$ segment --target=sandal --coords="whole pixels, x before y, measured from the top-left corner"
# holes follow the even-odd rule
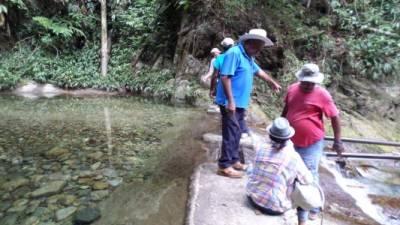
[[[221,176],[229,177],[230,178],[241,178],[243,177],[243,173],[237,171],[233,169],[231,168],[233,167],[227,167],[229,168],[222,169],[218,169],[217,174]]]
[[[242,171],[246,171],[246,170],[248,166],[239,162],[236,162],[232,167],[236,170]]]

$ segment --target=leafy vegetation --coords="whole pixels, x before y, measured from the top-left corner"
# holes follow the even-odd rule
[[[345,5],[340,3],[340,1],[336,0],[332,2],[333,11],[337,16],[340,30],[351,35],[346,35],[349,52],[349,62],[356,72],[364,76],[374,79],[381,79],[387,76],[399,76],[400,66],[400,50],[400,3],[398,0],[370,1],[366,0],[353,2]]]

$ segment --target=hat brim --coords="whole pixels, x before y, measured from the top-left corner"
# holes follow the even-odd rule
[[[281,139],[289,139],[294,136],[295,132],[295,130],[291,127],[289,127],[290,132],[289,133],[287,136],[278,136],[271,133],[270,130],[271,129],[273,124],[271,124],[267,126],[266,130],[268,134],[276,138]]]
[[[239,42],[242,42],[248,40],[260,40],[264,42],[264,46],[273,46],[274,44],[269,38],[260,36],[261,35],[249,34],[245,34],[243,35],[239,38]]]
[[[295,76],[297,77],[298,81],[310,82],[312,83],[321,84],[323,82],[324,78],[324,74],[320,73],[317,74],[317,76],[302,76],[301,73],[302,73],[300,69],[299,71],[296,72]]]

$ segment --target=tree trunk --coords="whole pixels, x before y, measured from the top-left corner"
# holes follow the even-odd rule
[[[101,6],[101,74],[102,76],[106,76],[107,74],[108,54],[107,27],[107,15],[106,0],[100,0]]]

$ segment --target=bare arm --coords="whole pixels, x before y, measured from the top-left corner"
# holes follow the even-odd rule
[[[331,118],[331,124],[333,129],[334,135],[334,140],[333,149],[338,153],[339,157],[344,150],[344,147],[342,142],[341,139],[341,126],[340,119],[339,115],[336,116]]]
[[[274,80],[264,71],[261,68],[257,73],[256,75],[261,78],[261,79],[265,81],[271,86],[274,91],[274,92],[278,93],[281,89],[281,86]]]
[[[213,75],[214,69],[213,63],[215,59],[212,59],[210,63],[209,69],[207,73],[201,77],[202,81],[205,82]]]
[[[216,93],[215,88],[216,90],[216,83],[218,76],[219,72],[218,70],[214,70],[213,74],[211,78],[210,91],[210,97],[212,98],[214,97]]]
[[[228,100],[227,110],[234,112],[236,108],[232,92],[231,83],[231,78],[228,76],[221,76],[221,81],[223,85],[224,92]]]
[[[286,118],[287,113],[288,109],[287,105],[285,103],[285,105],[282,112],[281,116]]]

